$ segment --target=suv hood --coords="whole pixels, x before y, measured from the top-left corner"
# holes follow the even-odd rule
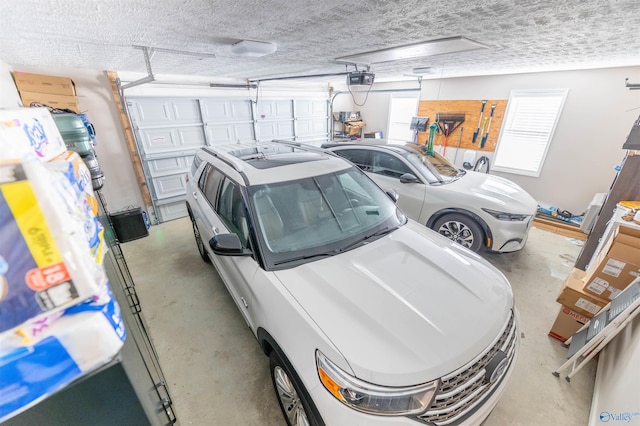
[[[378,240],[340,255],[274,273],[302,307],[318,325],[343,356],[355,376],[371,383],[389,386],[402,386],[427,382],[460,368],[486,349],[498,336],[509,317],[513,304],[512,288],[502,274],[482,258],[415,222],[410,221],[407,225]]]
[[[507,179],[492,175],[471,171],[467,171],[465,175],[455,181],[444,186],[450,189],[454,189],[458,192],[474,195],[474,199],[481,198],[487,201],[486,205],[478,205],[479,208],[483,207],[490,208],[505,212],[517,214],[535,214],[538,204],[535,199],[517,184]]]

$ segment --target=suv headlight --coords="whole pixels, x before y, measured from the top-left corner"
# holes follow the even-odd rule
[[[317,368],[320,379],[325,388],[337,399],[351,408],[370,414],[392,416],[420,414],[428,409],[436,392],[439,382],[438,380],[420,385],[405,387],[385,387],[371,384],[358,379],[343,371],[317,350],[316,354]]]
[[[530,215],[522,214],[514,214],[505,212],[497,211],[485,208],[481,209],[494,217],[499,220],[510,221],[523,221],[530,217]]]

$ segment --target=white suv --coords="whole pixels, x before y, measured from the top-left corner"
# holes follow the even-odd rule
[[[511,288],[505,277],[481,257],[404,216],[391,199],[357,167],[330,152],[296,143],[265,143],[209,147],[198,150],[189,175],[187,205],[200,255],[206,261],[212,261],[269,360],[272,379],[287,425],[478,425],[488,416],[502,394],[515,364],[519,340],[517,316]]]

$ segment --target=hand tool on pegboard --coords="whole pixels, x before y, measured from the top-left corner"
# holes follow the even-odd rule
[[[475,143],[477,138],[480,133],[481,135],[480,127],[482,123],[484,109],[487,102],[487,100],[482,100],[482,104],[481,109],[480,116],[477,129],[473,134],[472,143]]]
[[[429,126],[429,134],[426,149],[426,154],[429,155],[433,155],[434,153],[434,144],[436,133],[439,127],[435,124],[433,124]]]
[[[440,130],[441,130],[445,137],[443,145],[443,155],[445,155],[449,136],[465,121],[465,114],[461,113],[456,113],[444,114],[436,113],[436,122]]]
[[[482,139],[480,147],[484,148],[485,145],[488,138],[489,133],[491,125],[491,123],[494,113],[497,104],[492,104],[491,107],[491,111],[489,119],[489,121],[486,132]]]
[[[460,127],[459,139],[457,143],[456,151],[454,157],[453,163],[455,164],[460,148],[463,130],[464,130],[464,127]]]

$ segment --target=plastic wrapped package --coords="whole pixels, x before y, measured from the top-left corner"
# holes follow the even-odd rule
[[[105,270],[94,262],[87,244],[84,221],[69,214],[67,204],[60,196],[62,190],[56,187],[66,181],[45,169],[43,164],[33,161],[0,163],[0,264],[0,333],[8,331],[31,319],[81,302],[100,292],[100,288],[106,281]]]
[[[64,150],[64,143],[48,111],[40,108],[0,111],[0,423],[30,407],[85,374],[112,360],[119,352],[126,336],[118,305],[111,295],[106,274],[101,264],[104,252],[104,230],[96,217],[97,205],[88,170],[78,155]]]
[[[103,294],[92,300],[79,304],[29,323],[12,333],[0,333],[0,423],[16,415],[69,384],[76,379],[111,361],[119,352],[126,337],[126,333],[119,307],[105,285]]]
[[[50,113],[47,108],[22,108],[18,109],[0,109],[0,160],[10,160],[34,157],[42,161],[47,161],[65,152],[66,148],[64,141]]]
[[[82,222],[85,235],[92,257],[98,265],[102,264],[106,250],[104,239],[104,227],[97,218],[98,204],[93,189],[90,173],[80,155],[72,151],[68,151],[48,162],[44,166],[58,178],[62,177],[66,182],[62,182],[56,187],[62,192],[61,196],[66,203],[69,214],[74,216],[77,220]]]

